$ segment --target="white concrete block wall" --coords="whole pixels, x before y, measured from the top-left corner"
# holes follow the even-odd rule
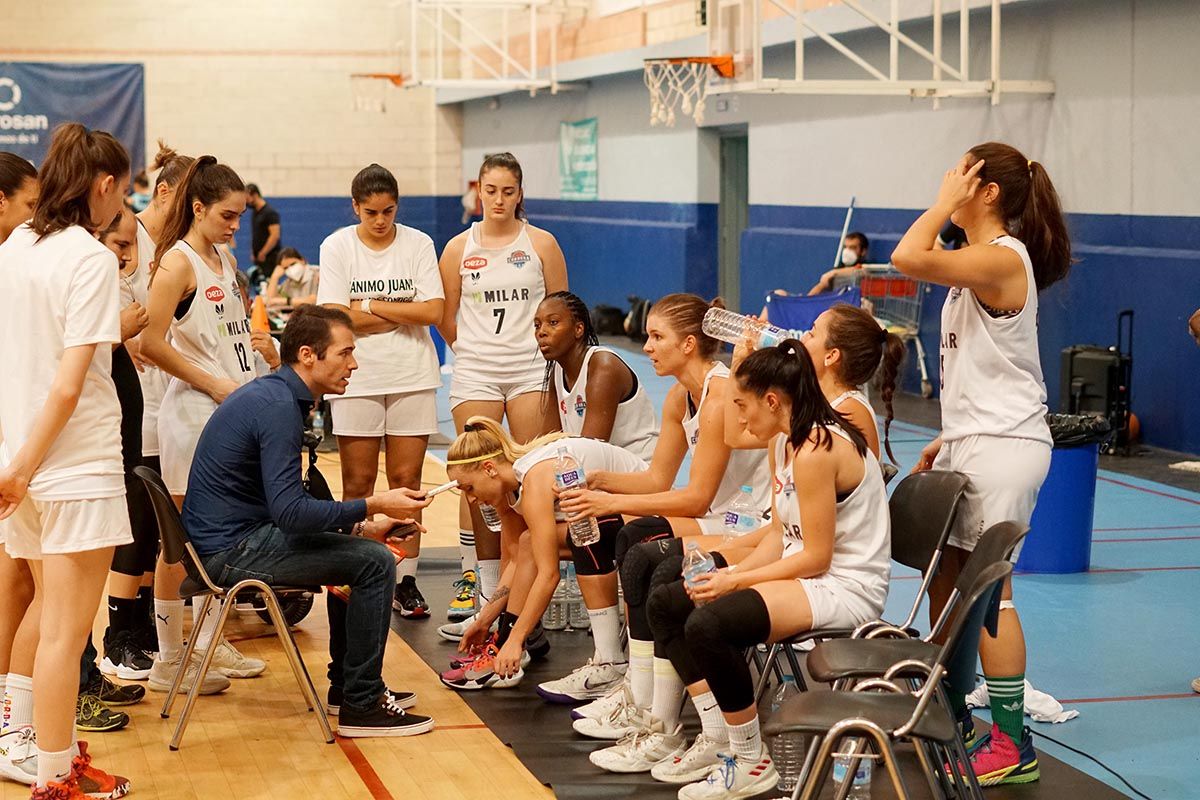
[[[394,170],[404,194],[421,195],[459,193],[460,117],[437,110],[430,89],[387,89],[387,114],[355,111],[351,72],[408,72],[394,44],[406,40],[403,17],[392,10],[390,0],[358,0],[354,3],[301,0],[187,3],[176,0],[130,0],[90,3],[44,0],[34,3],[1,0],[0,58],[32,61],[143,62],[146,68],[146,128],[149,157],[159,136],[182,153],[212,153],[273,196],[347,195],[351,178],[359,168],[374,160]]]

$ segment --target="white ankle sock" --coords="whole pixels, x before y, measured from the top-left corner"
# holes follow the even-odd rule
[[[201,620],[199,612],[203,602],[203,598],[195,598],[193,602],[192,611],[193,622],[192,633],[196,640],[196,651],[200,652],[208,649],[211,644],[218,614],[221,607],[220,602],[214,599],[210,604],[205,618]]]
[[[396,580],[397,584],[401,582],[404,577],[412,576],[414,579],[417,572],[419,561],[419,556],[414,556],[410,557],[406,557],[400,561],[396,569],[397,575]]]
[[[727,725],[731,750],[737,759],[748,762],[756,761],[762,755],[762,741],[759,720],[757,716],[751,720],[740,725]]]
[[[587,613],[590,621],[594,644],[594,651],[593,662],[598,663],[622,663],[626,661],[624,654],[620,633],[620,620],[617,606],[613,605],[602,609],[588,609]]]
[[[74,745],[62,751],[53,752],[44,750],[39,746],[37,750],[37,785],[44,787],[51,781],[63,782],[71,772],[71,765],[72,759],[77,753]]]
[[[7,678],[3,703],[2,725],[0,725],[0,733],[5,733],[12,729],[33,725],[33,683],[31,677],[9,672]]]
[[[154,598],[154,609],[156,630],[159,643],[159,660],[170,663],[181,657],[183,650],[183,624],[184,604],[183,600],[167,600]]]
[[[653,699],[654,693],[654,687],[653,642],[629,638],[629,681],[634,704],[639,708],[648,709]]]
[[[473,530],[466,530],[460,529],[459,534],[459,545],[460,553],[461,571],[476,570],[477,566],[477,558],[475,548],[475,536]]]
[[[501,576],[500,559],[478,559],[478,580],[477,585],[479,594],[482,599],[480,603],[481,606],[490,599],[497,587]]]
[[[671,732],[678,725],[682,702],[685,689],[682,680],[668,659],[653,657],[653,700],[651,710],[652,716],[662,721],[667,732]]]
[[[713,693],[709,691],[691,698],[701,721],[702,729],[707,739],[714,742],[723,742],[728,741],[729,735],[723,715]]]

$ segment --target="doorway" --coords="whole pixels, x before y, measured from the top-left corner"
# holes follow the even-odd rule
[[[740,238],[748,223],[749,202],[748,147],[748,136],[745,130],[720,134],[719,146],[718,264],[718,284],[719,292],[729,308],[735,310],[740,309]]]

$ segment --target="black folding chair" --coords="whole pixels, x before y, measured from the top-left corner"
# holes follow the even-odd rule
[[[907,476],[897,486],[889,502],[889,512],[891,519],[891,557],[895,562],[922,571],[922,582],[908,616],[898,627],[911,630],[933,577],[936,573],[968,479],[960,472],[929,470]],[[759,679],[755,697],[760,701],[765,692],[771,671],[782,677],[776,660],[782,651],[800,688],[807,689],[793,645],[808,640],[836,640],[854,636],[862,636],[877,626],[896,627],[882,621],[872,621],[852,630],[844,629],[807,632],[772,645],[764,659],[755,651],[755,659],[759,667]]]
[[[213,644],[205,652],[169,746],[171,750],[178,750],[204,679],[234,603],[233,598],[244,589],[257,589],[264,601],[309,711],[317,711],[318,722],[327,743],[334,743],[332,730],[294,638],[282,612],[278,593],[319,592],[321,587],[275,586],[260,580],[247,578],[228,588],[218,586],[207,573],[189,538],[170,494],[158,473],[144,466],[134,468],[135,474],[144,482],[150,495],[162,539],[163,557],[167,564],[183,563],[188,574],[180,588],[180,596],[185,599],[202,600],[199,618],[204,619],[214,598],[221,604],[213,635]],[[169,718],[171,709],[195,651],[196,631],[187,643],[180,665],[161,712],[162,718]]]
[[[947,785],[955,797],[978,799],[982,796],[958,732],[957,722],[945,702],[939,685],[961,652],[976,654],[984,626],[995,637],[998,621],[1000,589],[1012,571],[1012,564],[1000,559],[981,569],[962,597],[962,611],[953,618],[946,641],[931,664],[899,662],[882,677],[861,682],[853,691],[805,692],[789,700],[768,720],[763,732],[769,736],[793,733],[821,736],[820,745],[809,750],[793,800],[811,800],[818,797],[831,768],[830,761],[837,747],[850,737],[858,738],[851,749],[847,774],[854,775],[870,741],[881,758],[898,797],[905,800],[911,796],[903,780],[893,744],[912,740],[920,767],[935,799],[944,795]],[[924,683],[915,693],[891,679],[897,671],[917,668],[924,672]],[[850,788],[849,780],[837,791],[837,800],[843,800]],[[951,774],[948,782],[942,772],[947,766]]]

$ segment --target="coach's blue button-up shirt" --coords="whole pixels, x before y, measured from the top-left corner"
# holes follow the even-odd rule
[[[303,489],[301,459],[304,418],[314,402],[310,390],[291,367],[283,366],[274,374],[260,377],[234,391],[219,405],[202,432],[191,467],[182,520],[199,554],[208,556],[231,548],[264,523],[273,523],[283,531],[297,533],[330,531],[348,526],[366,517],[366,500],[338,502],[314,499]]]

